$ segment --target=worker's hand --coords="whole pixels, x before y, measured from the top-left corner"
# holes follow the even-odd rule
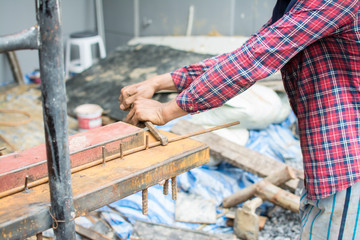
[[[139,99],[143,98],[147,99],[151,99],[154,94],[156,90],[154,86],[151,84],[146,82],[146,81],[144,82],[143,82],[127,86],[121,89],[121,94],[119,97],[120,105],[120,109],[125,110],[130,110],[131,107],[134,102]]]
[[[127,122],[133,125],[140,126],[139,123],[147,121],[149,121],[157,125],[163,125],[167,122],[164,118],[163,109],[164,108],[163,104],[157,101],[149,99],[137,99],[137,100],[133,102],[133,105],[124,121]]]
[[[163,90],[176,90],[176,86],[175,86],[170,73],[159,75],[142,82],[124,87],[121,91],[119,98],[120,104],[120,109],[125,110],[130,110],[131,106],[136,100],[145,98],[146,99],[151,99],[154,94],[158,91]]]
[[[164,125],[169,121],[178,117],[188,114],[178,106],[175,99],[169,102],[165,103],[161,103],[157,101],[150,99],[146,99],[142,98],[137,100],[133,102],[133,105],[126,118],[125,117],[125,122],[138,126],[142,126],[142,122],[149,121],[156,125]]]

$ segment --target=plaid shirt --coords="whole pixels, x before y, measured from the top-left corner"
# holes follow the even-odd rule
[[[360,179],[360,37],[359,0],[298,0],[290,11],[273,24],[267,23],[240,48],[232,52],[208,59],[200,63],[183,67],[171,73],[174,81],[180,94],[177,98],[178,105],[187,112],[194,113],[221,106],[228,100],[249,88],[258,80],[266,77],[281,69],[284,85],[290,100],[292,108],[298,118],[305,173],[305,182],[308,198],[313,200],[327,197],[350,186]]]

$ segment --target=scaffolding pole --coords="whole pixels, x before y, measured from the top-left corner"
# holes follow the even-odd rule
[[[70,161],[69,153],[67,113],[66,96],[64,76],[64,61],[63,50],[62,29],[59,0],[41,0],[36,3],[37,11],[37,15],[40,31],[40,36],[41,46],[39,50],[43,112],[45,135],[46,144],[48,173],[50,190],[51,208],[49,211],[54,223],[53,227],[57,239],[75,239],[75,225],[74,221],[75,215],[73,202],[71,178]]]

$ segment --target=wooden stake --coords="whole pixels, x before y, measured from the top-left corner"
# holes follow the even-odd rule
[[[256,187],[258,183],[249,186],[224,199],[223,202],[223,207],[228,208],[232,207],[236,205],[249,199],[255,195]],[[270,175],[261,181],[267,181],[275,185],[280,185],[292,179],[296,179],[296,175],[293,171],[291,167],[287,166],[286,167],[277,172],[277,173]]]
[[[300,197],[296,195],[286,191],[274,185],[267,181],[262,181],[257,184],[256,189],[255,195],[263,199],[271,202],[286,209],[288,209],[296,213],[300,212],[299,211],[300,203]]]

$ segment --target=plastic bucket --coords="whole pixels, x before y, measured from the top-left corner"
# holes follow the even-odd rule
[[[75,112],[77,116],[79,128],[80,131],[83,131],[95,128],[101,127],[102,125],[102,121],[101,117],[103,109],[98,105],[94,104],[84,104],[75,108]]]

